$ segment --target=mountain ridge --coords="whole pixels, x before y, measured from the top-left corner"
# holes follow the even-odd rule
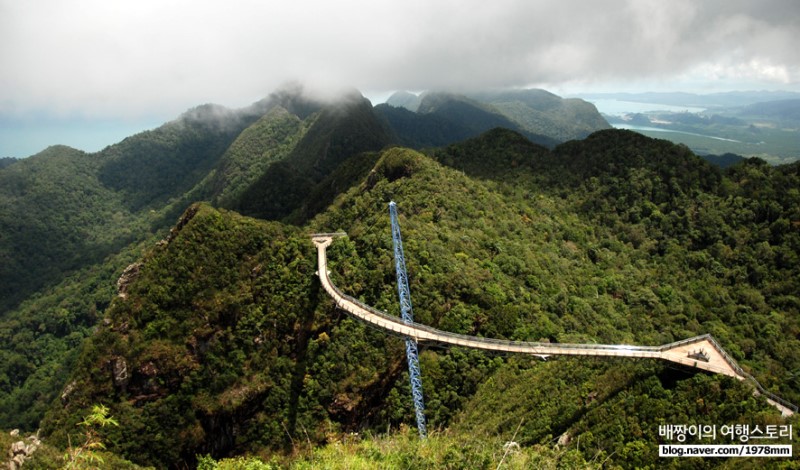
[[[401,423],[411,415],[402,399],[407,380],[397,359],[403,342],[372,330],[336,311],[324,298],[313,275],[315,256],[306,231],[345,230],[351,235],[331,247],[332,276],[345,292],[396,314],[385,203],[390,199],[400,200],[409,271],[418,321],[450,331],[489,337],[574,342],[610,341],[628,344],[657,344],[680,338],[690,331],[708,329],[723,338],[744,337],[788,361],[781,347],[768,346],[769,338],[752,338],[726,310],[743,300],[729,300],[714,308],[701,294],[711,287],[746,294],[744,285],[729,285],[709,271],[698,286],[673,259],[667,269],[663,263],[679,256],[689,263],[707,263],[674,245],[660,247],[662,239],[706,253],[720,251],[706,226],[678,218],[688,201],[700,198],[695,208],[709,218],[722,177],[688,187],[698,171],[711,171],[706,162],[682,148],[623,131],[606,131],[554,151],[588,167],[566,183],[581,189],[565,193],[561,178],[564,159],[552,159],[539,147],[508,139],[529,164],[517,166],[519,171],[480,181],[423,154],[399,147],[385,150],[366,176],[339,194],[329,209],[315,216],[306,228],[255,220],[204,205],[188,210],[168,243],[157,246],[144,260],[141,275],[111,307],[107,326],[87,346],[64,405],[56,406],[45,422],[47,432],[67,428],[85,405],[112,395],[112,411],[130,428],[114,435],[122,454],[141,463],[189,461],[200,451],[219,458],[248,449],[267,448],[278,453],[302,424],[311,442],[325,442],[325,425],[344,433]],[[568,361],[545,367],[519,359],[504,363],[481,353],[450,350],[440,354],[429,350],[421,354],[431,419],[442,423],[461,418],[464,427],[478,419],[467,403],[504,400],[484,382],[498,374],[510,389],[532,390],[531,376],[546,372],[550,378],[534,389],[549,411],[525,405],[533,424],[521,433],[525,443],[548,441],[547,431],[572,434],[603,428],[594,416],[619,410],[643,427],[650,418],[616,398],[622,390],[634,390],[644,406],[674,417],[693,408],[699,389],[717,404],[705,412],[708,419],[722,419],[713,409],[726,409],[727,395],[738,397],[732,416],[752,416],[767,411],[736,381],[670,372],[652,364],[628,365]],[[505,131],[496,131],[446,150],[454,163],[496,147]],[[571,375],[592,383],[597,402],[583,402],[579,388],[555,372],[568,363]],[[133,422],[175,437],[168,442],[152,442],[138,436]],[[492,420],[479,427],[486,433],[508,432],[507,409],[502,424]],[[641,385],[671,397],[670,401],[646,398]],[[664,157],[653,161],[636,157],[646,147]],[[534,174],[549,172],[545,179],[519,180],[520,172]],[[735,348],[731,350],[751,366],[760,362]],[[115,364],[123,364],[128,378],[114,379]],[[603,154],[624,150],[620,166]],[[656,187],[640,193],[640,181],[655,181]],[[570,396],[556,403],[541,397],[547,389],[550,396]],[[451,368],[465,371],[465,378],[444,372]],[[797,324],[786,316],[785,327],[796,330]],[[387,408],[382,414],[373,407],[382,401]],[[749,304],[766,314],[755,298]],[[675,216],[674,228],[663,222]],[[563,292],[562,282],[574,285]]]
[[[38,221],[43,228],[64,230],[55,240],[110,240],[127,248],[89,246],[74,253],[109,262],[84,267],[76,279],[0,315],[0,333],[8,346],[0,349],[0,408],[3,422],[33,430],[47,409],[43,430],[61,445],[92,403],[105,402],[123,426],[107,432],[114,452],[150,466],[190,465],[201,455],[290,454],[296,441],[322,445],[354,432],[394,429],[410,422],[401,341],[381,335],[335,310],[320,291],[308,232],[345,230],[351,235],[332,246],[329,254],[335,283],[351,295],[394,314],[397,310],[385,203],[394,198],[399,202],[418,321],[456,333],[532,341],[661,344],[701,333],[713,333],[765,387],[797,402],[800,389],[791,378],[797,367],[797,273],[796,188],[800,164],[773,167],[751,159],[722,172],[683,147],[620,130],[602,130],[551,149],[531,142],[520,130],[496,129],[435,149],[420,151],[398,146],[379,111],[358,94],[334,104],[284,92],[241,112],[204,105],[187,113],[188,124],[168,126],[158,149],[179,149],[183,138],[202,128],[210,147],[178,158],[188,169],[168,187],[144,188],[136,201],[123,200],[138,175],[125,175],[119,192],[101,182],[102,155],[57,148],[27,163],[18,162],[0,171],[0,207],[7,211],[19,200],[6,197],[14,187],[51,203],[52,221],[72,211],[96,225]],[[774,419],[742,384],[665,370],[657,366],[559,361],[553,365],[458,350],[422,350],[421,359],[431,422],[461,433],[473,426],[487,435],[510,435],[520,416],[532,424],[519,428],[522,444],[545,445],[555,435],[581,436],[583,457],[606,451],[617,465],[653,463],[652,422],[689,415],[713,422]],[[603,424],[603,416],[620,416],[647,432],[621,436]],[[84,174],[74,200],[62,197],[60,181]],[[273,220],[258,220],[229,210],[244,200]],[[20,174],[35,166],[47,190],[37,194]],[[123,298],[111,292],[121,270],[132,268]],[[481,419],[483,401],[501,412],[496,420]],[[629,396],[661,417],[638,411],[623,396]],[[497,379],[511,393],[504,395],[488,385]],[[520,389],[544,403],[538,410]],[[569,385],[573,377],[587,384],[586,388]],[[42,214],[34,203],[28,212]]]
[[[475,131],[484,132],[494,127],[505,127],[521,132],[534,142],[551,148],[567,140],[584,138],[593,131],[611,128],[593,105],[580,99],[564,99],[544,90],[536,89],[515,90],[475,92],[462,94],[440,91],[430,91],[415,95],[405,92],[398,92],[388,98],[385,106],[405,109],[422,119],[431,120],[431,116],[452,126],[469,129],[457,139],[449,141],[437,140],[435,146],[445,145],[474,135]],[[422,146],[406,135],[401,135],[401,141],[414,147]],[[388,119],[401,119],[397,112],[392,113],[384,111]],[[408,116],[396,123],[392,121],[395,126],[407,125]]]

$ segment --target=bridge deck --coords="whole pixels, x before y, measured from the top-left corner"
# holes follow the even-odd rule
[[[619,357],[659,359],[706,371],[730,376],[742,380],[751,380],[773,405],[779,408],[783,415],[787,416],[797,411],[797,407],[765,391],[756,380],[744,372],[710,335],[703,335],[660,346],[549,343],[500,340],[451,333],[413,322],[406,323],[402,319],[378,310],[342,293],[330,280],[327,265],[327,248],[338,234],[314,234],[312,239],[317,247],[318,257],[318,274],[323,287],[339,308],[372,325],[389,332],[414,339],[419,342],[430,342],[491,351],[528,354],[543,357],[554,355]]]

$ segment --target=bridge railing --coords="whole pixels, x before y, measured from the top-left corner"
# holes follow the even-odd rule
[[[738,375],[752,383],[760,394],[796,413],[799,411],[798,406],[766,390],[755,377],[743,370],[738,364],[716,340],[712,335],[706,334],[685,339],[659,346],[617,345],[599,344],[551,343],[517,341],[478,337],[448,332],[415,322],[405,323],[400,318],[377,309],[357,299],[342,292],[330,279],[326,272],[320,274],[325,276],[328,284],[339,297],[367,311],[371,314],[380,317],[390,323],[407,326],[442,337],[463,342],[476,342],[491,345],[503,346],[509,348],[520,347],[529,348],[576,349],[605,351],[662,352],[683,345],[702,341],[707,339],[731,366]]]
[[[658,347],[661,351],[669,350],[684,345],[702,341],[706,339],[711,338],[711,334],[704,334],[669,343],[663,345]]]
[[[427,332],[437,336],[465,342],[473,342],[510,347],[542,348],[565,349],[574,349],[616,351],[647,352],[659,352],[661,348],[652,346],[622,345],[594,344],[556,343],[531,342],[484,338],[448,332],[415,322],[405,323],[400,318],[377,309],[355,298],[344,293],[328,279],[329,284],[339,297],[362,308],[370,313],[383,319],[390,323],[408,326],[414,329]]]
[[[709,333],[707,337],[712,344],[723,356],[740,376],[751,382],[757,389],[760,394],[789,409],[796,413],[799,411],[798,406],[785,400],[764,388],[756,378],[741,368],[738,364]]]

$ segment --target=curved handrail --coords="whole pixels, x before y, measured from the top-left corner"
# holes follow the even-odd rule
[[[755,386],[759,393],[776,402],[790,409],[796,413],[799,411],[798,406],[784,399],[765,389],[755,377],[742,369],[739,365],[722,347],[713,336],[707,334],[708,339],[714,346],[731,364],[735,371],[742,377],[749,381]]]
[[[478,337],[449,332],[411,321],[406,321],[375,308],[355,298],[344,293],[330,280],[327,264],[326,248],[337,234],[319,234],[312,237],[318,242],[318,274],[323,285],[338,307],[365,321],[374,326],[395,334],[413,338],[417,341],[425,341],[497,351],[522,352],[541,356],[554,355],[578,355],[652,358],[665,360],[687,365],[687,363],[664,354],[685,345],[707,341],[720,355],[738,379],[750,381],[759,393],[791,414],[799,412],[797,406],[768,391],[750,374],[744,371],[711,334],[705,334],[657,346],[528,342]],[[708,371],[732,375],[721,367],[707,364],[700,368]],[[359,315],[356,309],[364,311],[368,315]],[[701,366],[695,361],[695,367]]]
[[[428,332],[444,338],[502,346],[513,347],[542,348],[569,349],[581,349],[652,352],[660,352],[663,347],[628,345],[594,344],[566,343],[554,343],[519,341],[480,337],[455,333],[438,329],[412,321],[402,323],[416,330]],[[348,302],[354,304],[376,316],[380,317],[390,323],[400,323],[402,319],[372,307],[357,299],[344,293],[330,281],[331,288],[336,291],[337,295]],[[424,338],[417,338],[418,341],[436,341]]]

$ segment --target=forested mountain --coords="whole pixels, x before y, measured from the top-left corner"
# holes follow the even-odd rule
[[[795,99],[780,100],[756,103],[743,107],[737,111],[739,115],[764,118],[782,123],[790,123],[796,126],[800,124],[800,98]]]
[[[95,154],[89,154],[63,146],[55,146],[0,171],[0,205],[0,225],[6,235],[0,241],[0,251],[5,261],[0,268],[0,314],[34,292],[62,278],[66,273],[95,263],[148,233],[153,223],[158,229],[173,223],[174,216],[165,223],[156,216],[199,182],[216,162],[233,139],[253,119],[249,112],[234,112],[211,106],[202,106],[186,113],[179,118],[156,129],[132,136]]]
[[[101,261],[110,253],[132,242],[141,230],[125,203],[123,195],[103,185],[99,177],[103,164],[103,158],[63,146],[55,146],[0,170],[0,221],[3,230],[0,242],[0,313],[5,311],[35,291],[60,279],[66,272]]]
[[[171,199],[179,197],[193,188],[216,164],[219,159],[237,136],[257,119],[258,114],[249,109],[238,112],[214,105],[205,105],[190,110],[177,119],[154,130],[140,133],[102,151],[100,156],[104,161],[99,174],[100,181],[108,188],[122,194],[126,205],[130,210],[135,211],[145,208],[160,208]]]
[[[742,162],[746,159],[739,155],[728,153],[721,155],[702,155],[702,158],[717,166],[721,168],[727,168]]]
[[[273,162],[281,160],[296,146],[305,129],[325,105],[321,101],[306,97],[300,88],[291,87],[277,92],[247,108],[231,110],[215,105],[203,105],[188,111],[175,120],[155,129],[132,136],[95,154],[89,154],[63,146],[54,146],[34,156],[22,160],[0,171],[0,222],[4,235],[0,240],[0,255],[4,261],[0,266],[0,315],[37,290],[61,279],[64,274],[99,261],[135,240],[168,227],[191,201],[213,198],[223,204],[237,205],[242,192],[258,178]]]
[[[0,254],[5,261],[0,268],[0,315],[34,292],[58,281],[65,273],[95,263],[148,232],[163,230],[194,200],[210,200],[221,207],[232,208],[246,214],[280,220],[307,202],[302,199],[345,158],[364,151],[376,151],[392,142],[419,148],[445,145],[469,138],[494,127],[506,127],[523,131],[505,117],[466,98],[444,94],[429,94],[425,101],[425,113],[392,118],[399,110],[373,106],[355,90],[327,102],[307,94],[300,85],[291,85],[246,108],[232,110],[216,105],[200,105],[158,128],[137,134],[92,155],[57,145],[0,172],[0,224],[6,234],[0,241]],[[558,140],[538,136],[540,144],[553,145]]]
[[[278,163],[269,167],[255,182],[248,187],[231,207],[244,214],[272,220],[282,219],[300,207],[317,184],[337,168],[348,158],[362,152],[378,150],[390,143],[390,132],[374,113],[370,102],[359,94],[344,97],[341,101],[328,106],[321,111],[290,153]]]
[[[496,127],[501,127],[518,131],[534,142],[551,147],[568,140],[584,138],[594,131],[611,128],[593,105],[580,99],[564,99],[543,90],[529,89],[474,93],[463,95],[441,92],[425,92],[418,96],[405,92],[398,92],[389,98],[386,105],[376,107],[389,121],[398,134],[398,142],[416,148],[445,145],[459,141]]]
[[[89,333],[108,306],[115,282],[125,267],[141,255],[142,243],[162,235],[193,200],[211,200],[223,207],[236,206],[246,199],[241,196],[275,163],[284,160],[299,145],[341,158],[339,147],[347,148],[351,136],[330,122],[348,122],[350,111],[342,102],[359,102],[362,115],[365,102],[350,96],[344,101],[329,104],[306,95],[301,88],[292,87],[279,91],[245,109],[234,111],[210,105],[198,107],[157,129],[131,137],[94,155],[61,146],[54,147],[0,170],[0,306],[0,423],[25,429],[35,427],[66,378],[78,343]],[[363,137],[379,147],[385,144],[377,134]],[[328,153],[326,138],[334,142],[334,150]],[[314,130],[305,141],[300,141],[310,127]]]
[[[395,135],[394,140],[403,145],[417,149],[447,145],[463,140],[496,127],[509,128],[526,134],[528,138],[538,143],[552,147],[558,142],[556,139],[526,131],[517,124],[496,110],[490,107],[464,96],[446,93],[427,93],[420,97],[420,102],[413,106],[418,112],[413,112],[404,107],[395,107],[389,104],[378,105],[375,109],[389,124]]]
[[[469,95],[475,99],[491,105],[513,121],[517,123],[526,131],[547,136],[559,142],[576,139],[581,139],[598,130],[611,128],[605,120],[598,112],[594,105],[581,99],[564,99],[544,90],[534,89],[524,89],[477,93]]]
[[[799,233],[777,227],[800,213],[785,191],[798,177],[798,167],[775,169],[752,162],[725,175],[681,147],[622,131],[606,131],[550,152],[509,131],[498,130],[474,140],[437,151],[430,157],[400,148],[383,151],[371,171],[305,227],[257,221],[202,205],[190,209],[167,240],[145,257],[137,277],[111,307],[106,326],[88,342],[65,395],[46,422],[45,431],[69,429],[91,403],[106,401],[123,425],[107,434],[123,455],[142,463],[191,461],[198,452],[221,457],[234,453],[285,449],[297,435],[321,445],[333,433],[394,427],[412,419],[401,340],[373,330],[335,310],[314,278],[315,256],[307,232],[344,229],[350,236],[331,247],[332,274],[341,288],[371,304],[397,314],[386,201],[400,200],[417,320],[449,331],[500,338],[578,342],[659,344],[710,331],[771,389],[797,400],[797,383],[783,379],[798,369],[797,345],[797,320],[795,248]],[[706,423],[740,419],[772,424],[777,417],[742,384],[724,377],[696,376],[647,362],[559,360],[543,364],[522,358],[506,360],[477,352],[424,350],[422,362],[430,425],[463,433],[508,434],[524,419],[518,439],[525,444],[543,443],[564,434],[580,440],[586,460],[599,453],[620,465],[652,462],[657,449],[657,423],[692,416]],[[628,434],[607,422],[614,415],[643,434]],[[771,182],[759,185],[765,197],[753,198],[751,181],[760,174]],[[482,166],[507,168],[480,176]]]
[[[315,277],[316,254],[308,233],[346,231],[328,250],[332,278],[348,295],[398,315],[387,202],[395,199],[400,210],[416,321],[449,331],[479,336],[534,341],[657,345],[709,332],[770,391],[800,403],[800,164],[773,167],[753,158],[721,171],[685,148],[627,131],[606,130],[550,148],[530,141],[517,125],[421,152],[392,144],[402,132],[385,115],[398,109],[375,109],[357,93],[323,102],[290,88],[238,112],[204,105],[151,133],[135,136],[94,155],[59,146],[0,170],[4,258],[13,260],[17,249],[37,253],[53,272],[48,289],[10,301],[0,323],[0,423],[33,431],[40,426],[49,444],[64,447],[75,441],[76,426],[99,403],[120,423],[100,431],[109,451],[139,464],[178,468],[204,459],[251,454],[286,465],[323,457],[314,448],[343,441],[348,436],[403,431],[413,420],[402,339],[385,335],[337,311]],[[670,369],[653,361],[503,358],[471,350],[422,347],[421,367],[433,441],[447,447],[434,457],[412,446],[400,466],[497,466],[496,457],[478,443],[515,440],[524,448],[516,462],[574,465],[647,466],[657,463],[658,424],[774,424],[786,422],[745,383],[728,378]],[[357,451],[376,466],[383,452],[366,438]],[[436,124],[433,99],[408,118]],[[444,99],[445,105],[465,106],[499,117],[474,99]],[[727,462],[698,462],[698,469]],[[460,127],[474,116],[465,112]]]

